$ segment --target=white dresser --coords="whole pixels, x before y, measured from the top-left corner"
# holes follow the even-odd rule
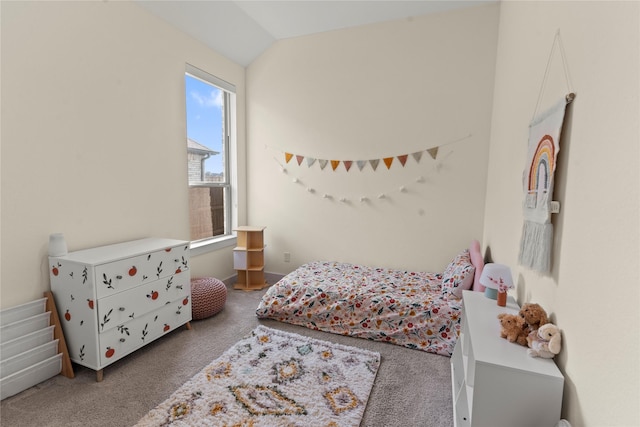
[[[159,238],[149,238],[78,251],[59,257],[49,257],[49,270],[52,290],[66,339],[71,361],[97,371],[97,380],[102,381],[103,368],[184,324],[190,329],[191,311],[189,256],[189,242],[185,241]]]
[[[527,353],[527,348],[500,338],[500,325],[497,315],[503,312],[517,314],[520,309],[513,298],[509,296],[506,308],[497,306],[496,301],[487,298],[480,292],[464,291],[463,296],[464,307],[462,332],[451,359],[454,425],[458,427],[468,426],[515,427],[554,427],[560,419],[563,393],[564,378],[552,359],[532,358]]]

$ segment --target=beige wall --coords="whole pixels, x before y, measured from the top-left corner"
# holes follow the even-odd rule
[[[497,34],[498,6],[491,5],[411,19],[365,26],[279,41],[247,68],[248,199],[250,224],[266,226],[266,270],[285,274],[302,263],[318,258],[441,272],[448,261],[474,238],[481,239]],[[375,172],[367,165],[361,172],[355,164],[348,173],[342,164],[337,170],[297,164],[295,159],[285,165],[284,151],[322,159],[365,160],[412,153],[470,135],[468,139],[440,148],[437,163],[425,152],[419,164],[410,157],[403,169],[396,159],[389,170],[381,163]],[[291,263],[283,263],[283,252],[291,252]],[[376,197],[382,192],[388,196],[382,200]],[[400,186],[406,186],[407,193],[400,193]],[[416,182],[421,175],[425,182]]]
[[[500,5],[499,32],[497,6],[485,6],[416,19],[369,26],[279,42],[247,70],[249,151],[248,166],[250,223],[267,226],[267,271],[285,272],[312,258],[330,258],[410,268],[441,269],[448,258],[472,237],[479,237],[493,260],[511,265],[518,284],[518,300],[540,302],[564,331],[564,349],[557,360],[566,377],[563,415],[575,426],[630,426],[638,424],[639,378],[638,320],[639,199],[639,4],[635,2],[504,2]],[[71,250],[151,235],[188,239],[183,76],[186,61],[237,85],[241,161],[244,157],[244,70],[131,4],[123,2],[1,2],[2,78],[1,175],[1,307],[30,301],[49,288],[46,260],[47,237],[52,232],[65,232]],[[563,209],[556,217],[554,268],[549,278],[516,267],[521,223],[521,181],[527,134],[554,34],[560,28],[576,97],[561,154],[555,194]],[[274,159],[276,148],[319,157],[366,158],[408,153],[472,133],[472,138],[442,148],[441,169],[425,154],[421,163],[391,170],[334,172],[289,165],[284,175]],[[193,273],[227,277],[233,274],[230,249],[192,259]],[[542,108],[566,92],[561,68],[555,60]],[[357,197],[387,192],[390,199],[361,204]],[[324,192],[353,200],[347,204],[321,199]],[[282,263],[283,251],[292,252],[291,264]],[[409,194],[399,194],[398,186],[407,185]],[[243,187],[245,170],[241,163],[239,176]],[[241,223],[247,212],[240,199]]]
[[[494,261],[511,265],[518,284],[516,292],[519,302],[540,302],[563,331],[564,347],[557,361],[566,379],[563,415],[575,426],[637,426],[640,421],[638,305],[639,299],[639,186],[639,96],[640,2],[516,2],[506,1],[501,7],[485,218],[484,243]],[[525,161],[528,124],[533,114],[555,33],[560,29],[572,85],[577,97],[570,109],[567,131],[561,143],[554,200],[562,201],[561,213],[553,216],[555,239],[552,274],[546,277],[517,266],[522,212],[521,179]],[[556,49],[541,111],[567,92],[561,58]]]
[[[134,4],[127,2],[2,2],[1,16],[2,22],[2,130],[1,306],[7,307],[38,298],[50,287],[46,260],[48,237],[51,232],[64,232],[70,250],[150,236],[189,240],[184,83],[185,61],[236,85],[238,105],[240,159],[244,159],[244,69],[169,26]],[[192,261],[193,274],[225,278],[233,275],[231,249],[199,257]],[[244,185],[244,166],[241,162],[240,185]],[[240,200],[241,217],[245,215],[244,201]]]

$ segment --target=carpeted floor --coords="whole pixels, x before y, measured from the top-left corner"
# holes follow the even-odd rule
[[[265,290],[252,292],[237,291],[229,288],[226,306],[223,311],[211,318],[192,322],[193,329],[189,331],[183,327],[171,333],[104,369],[104,382],[95,382],[95,371],[74,365],[76,377],[72,379],[57,376],[19,394],[3,400],[0,406],[0,423],[1,427],[88,426],[124,427],[133,425],[150,410],[163,401],[194,375],[260,324],[269,327],[381,353],[381,364],[363,417],[362,426],[373,427],[453,426],[449,358],[388,344],[326,333],[269,320],[257,320],[255,310]]]

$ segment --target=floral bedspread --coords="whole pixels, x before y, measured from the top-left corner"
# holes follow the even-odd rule
[[[451,355],[460,332],[461,300],[448,298],[441,293],[442,273],[413,272],[356,265],[344,263],[316,261],[301,266],[268,289],[256,310],[258,318],[269,318],[318,330],[391,343],[410,348],[447,356]]]

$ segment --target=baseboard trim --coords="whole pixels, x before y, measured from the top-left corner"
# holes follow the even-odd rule
[[[265,272],[264,274],[266,282],[270,285],[274,284],[284,277],[284,275],[276,273]],[[237,280],[237,274],[221,281],[228,287],[232,289]]]

